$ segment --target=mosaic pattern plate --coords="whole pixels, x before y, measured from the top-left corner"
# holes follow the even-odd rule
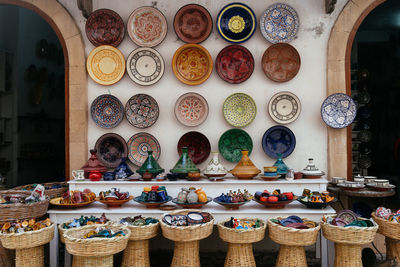
[[[296,139],[292,131],[288,128],[284,126],[273,126],[266,131],[263,136],[262,141],[262,146],[264,151],[269,157],[274,158],[278,158],[278,154],[282,154],[282,158],[285,158],[291,154],[294,150],[296,145]]]
[[[222,38],[229,42],[234,43],[241,43],[251,38],[254,33],[256,29],[256,17],[252,9],[246,5],[242,3],[231,3],[222,8],[217,17],[217,21],[216,23],[218,32]]]
[[[116,47],[121,43],[124,37],[125,33],[125,26],[124,22],[120,16],[115,12],[109,9],[98,9],[90,14],[86,22],[85,27],[86,34],[90,42],[95,46],[106,45],[110,45]]]
[[[125,60],[123,54],[116,48],[112,46],[107,45],[99,46],[91,51],[87,59],[86,65],[89,76],[96,82],[102,85],[110,85],[114,84],[120,80],[123,76],[125,72]]]
[[[299,18],[296,11],[290,6],[282,3],[277,3],[279,4],[274,4],[268,7],[262,15],[260,19],[260,27],[262,35],[271,43],[289,42],[293,40],[296,36],[299,28]]]
[[[194,164],[199,164],[207,160],[210,154],[211,148],[210,142],[206,136],[199,132],[191,131],[183,135],[179,140],[177,146],[177,150],[180,156],[182,154],[181,147],[188,147],[188,153],[190,157]]]
[[[253,121],[256,116],[257,111],[256,104],[252,98],[249,95],[241,93],[236,93],[231,95],[224,101],[223,108],[223,114],[226,121],[231,125],[235,127],[244,127],[248,125]]]
[[[337,93],[329,96],[325,99],[321,107],[321,115],[324,122],[329,126],[333,128],[344,128],[351,124],[354,120],[356,116],[357,110],[356,104],[352,98],[345,94],[341,93]]]
[[[155,50],[151,48],[142,47],[136,49],[132,51],[128,57],[126,65],[127,72],[130,77],[135,83],[148,86],[154,84],[160,80],[164,73],[165,69],[164,61],[160,53]]]
[[[182,82],[189,85],[197,85],[202,83],[206,81],[212,73],[213,63],[211,56],[207,50],[203,46],[196,44],[186,44],[178,48],[173,57],[172,61],[172,65],[173,71],[176,77]]]
[[[140,7],[133,11],[129,18],[127,26],[127,30],[130,37],[138,46],[147,47],[152,47],[156,46],[161,43],[164,39],[167,33],[167,22],[165,17],[158,9],[151,7]]]
[[[95,148],[97,150],[96,155],[98,159],[102,162],[105,167],[112,168],[116,168],[121,162],[122,158],[126,158],[128,154],[128,148],[126,143],[124,139],[120,135],[113,133],[108,133],[103,135],[96,141]]]
[[[125,114],[127,119],[134,127],[141,128],[147,128],[153,125],[157,121],[159,114],[159,107],[155,99],[149,95],[145,94],[138,94],[131,97],[128,101],[125,106]]]
[[[268,106],[268,110],[271,117],[275,122],[282,124],[287,124],[292,122],[296,120],[300,114],[301,110],[301,103],[297,96],[292,93],[288,92],[281,92],[274,95],[271,99]]]
[[[227,160],[231,162],[239,162],[242,156],[241,150],[248,150],[250,155],[253,147],[253,143],[251,137],[244,130],[238,129],[232,129],[225,132],[220,138],[218,144],[219,151],[223,157]]]
[[[116,127],[122,121],[124,114],[124,109],[122,104],[120,100],[114,96],[106,94],[108,95],[100,95],[92,102],[90,110],[92,119],[99,127],[108,129]]]
[[[202,6],[195,4],[188,4],[179,9],[174,18],[174,29],[178,37],[183,41],[187,43],[200,43],[207,39],[211,33],[213,24],[211,16],[207,9]]]
[[[208,104],[205,98],[199,94],[195,93],[187,93],[179,97],[175,104],[175,116],[179,122],[186,126],[197,126],[203,123],[207,118],[209,109]]]
[[[156,138],[152,135],[148,133],[141,132],[134,135],[129,139],[127,143],[128,149],[128,157],[131,162],[136,166],[140,166],[144,163],[148,156],[147,151],[153,151],[153,157],[157,160],[159,159],[161,152],[161,148],[159,143]]]
[[[244,47],[240,45],[231,45],[222,49],[219,53],[217,57],[215,65],[218,75],[225,81],[229,83],[236,84],[241,83],[245,81],[252,75],[254,68],[254,59],[250,51]]]

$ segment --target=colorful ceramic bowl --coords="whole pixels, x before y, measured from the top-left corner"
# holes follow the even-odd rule
[[[192,160],[194,164],[199,164],[207,160],[210,154],[211,150],[211,146],[209,141],[207,137],[201,133],[196,131],[192,131],[184,134],[179,140],[177,146],[177,150],[180,156],[182,153],[182,147],[187,147],[189,156],[191,160]]]
[[[143,129],[143,128],[147,128],[153,125],[157,121],[159,114],[159,107],[155,99],[149,95],[145,94],[138,94],[131,97],[128,101],[125,106],[125,113],[126,117],[130,124],[135,127]]]
[[[161,152],[160,144],[154,136],[148,133],[142,132],[134,135],[129,139],[127,143],[128,149],[128,157],[131,162],[137,166],[141,166],[145,161],[147,159],[149,150],[153,151],[152,155],[153,155],[154,159],[158,160],[160,156]]]
[[[179,97],[175,104],[175,115],[178,121],[184,125],[192,127],[197,126],[203,123],[207,118],[209,109],[208,104],[205,98],[199,94],[191,92],[183,95]]]
[[[128,148],[126,143],[124,139],[120,135],[113,133],[108,133],[103,135],[96,141],[95,148],[97,150],[96,155],[98,159],[105,167],[111,168],[115,168],[121,163],[122,159],[127,157],[128,153]]]
[[[231,95],[224,101],[223,108],[223,114],[226,121],[231,125],[235,127],[244,127],[248,125],[255,119],[257,111],[256,103],[249,95],[242,93],[236,93]]]
[[[250,155],[253,147],[253,143],[251,138],[244,130],[238,129],[232,129],[225,132],[220,138],[218,144],[219,151],[223,157],[227,160],[231,162],[238,162],[242,157],[241,150],[248,150]]]
[[[124,111],[122,103],[119,99],[112,95],[100,95],[93,101],[90,108],[91,118],[99,127],[108,129],[113,128],[120,124],[122,120],[124,115]]]

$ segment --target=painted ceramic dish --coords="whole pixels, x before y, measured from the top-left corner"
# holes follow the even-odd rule
[[[207,197],[207,201],[205,202],[187,203],[183,203],[179,202],[177,198],[172,199],[172,202],[177,205],[184,209],[200,209],[205,205],[212,201],[212,199],[211,197]]]
[[[239,162],[242,156],[241,150],[248,150],[250,155],[253,147],[253,143],[251,138],[244,130],[238,129],[232,129],[225,132],[220,138],[218,144],[219,151],[223,157],[227,160],[231,162]]]
[[[192,160],[194,164],[199,164],[205,161],[209,157],[211,150],[211,146],[209,141],[207,137],[201,133],[195,131],[191,131],[183,135],[179,140],[177,146],[177,150],[180,156],[182,153],[182,147],[187,147],[189,156],[191,160]]]
[[[162,13],[158,9],[151,7],[140,7],[133,11],[129,18],[127,25],[127,30],[130,37],[138,46],[145,47],[153,47],[161,43],[164,39],[167,33],[167,23],[166,19]]]
[[[256,17],[252,9],[246,5],[242,3],[231,3],[222,8],[217,17],[216,25],[218,32],[222,38],[229,42],[234,43],[241,43],[251,38],[254,33],[256,29]]]
[[[297,96],[292,93],[288,92],[281,92],[274,95],[271,99],[269,103],[268,108],[269,114],[274,121],[281,124],[287,124],[292,122],[296,120],[300,114],[301,110],[301,103]]]
[[[240,206],[241,206],[251,201],[239,202],[234,203],[222,202],[220,201],[216,198],[214,198],[213,201],[224,207],[229,210],[238,210]]]
[[[345,94],[341,93],[337,93],[329,96],[325,99],[321,107],[321,115],[324,122],[329,126],[333,128],[344,128],[351,124],[354,120],[357,112],[357,108],[355,103],[352,98]]]
[[[108,133],[103,135],[96,141],[95,148],[97,150],[96,155],[98,159],[105,166],[109,168],[116,168],[121,162],[122,158],[126,158],[128,154],[128,148],[126,143],[124,139],[120,135],[113,133]]]
[[[50,204],[58,208],[77,208],[84,207],[89,205],[95,201],[95,199],[94,199],[91,201],[78,203],[68,204],[61,204],[61,200],[63,200],[62,196],[57,198],[54,198],[50,200]]]
[[[260,27],[262,35],[271,43],[289,42],[293,40],[296,36],[299,28],[299,19],[296,11],[290,6],[282,3],[277,3],[279,4],[274,4],[268,7],[262,15],[260,19]]]
[[[167,200],[159,202],[147,202],[141,201],[140,195],[139,197],[134,197],[134,201],[146,206],[146,208],[159,208],[161,205],[166,203],[172,200],[172,197],[170,196],[167,197]]]
[[[263,55],[262,60],[262,68],[266,76],[271,80],[277,82],[286,82],[294,78],[297,74],[300,68],[301,62],[300,57],[296,49],[292,46],[288,44],[284,43],[279,43],[271,46],[267,48]]]
[[[132,200],[133,198],[133,196],[130,196],[129,198],[122,200],[103,200],[98,197],[97,196],[96,201],[100,202],[108,206],[109,207],[119,207],[128,202]]]
[[[183,41],[187,43],[200,43],[208,38],[212,30],[212,19],[210,14],[207,9],[202,6],[195,4],[188,4],[179,9],[174,18],[174,29],[178,37]]]
[[[262,141],[262,146],[264,151],[269,157],[277,159],[278,158],[278,154],[282,154],[282,158],[286,158],[288,156],[294,151],[296,143],[296,139],[292,131],[288,128],[284,126],[273,126],[266,131],[263,136]]]
[[[179,97],[175,104],[175,116],[179,122],[186,126],[197,126],[203,123],[206,119],[208,115],[209,108],[206,99],[199,94],[195,93],[187,93]]]
[[[223,114],[226,121],[231,125],[235,127],[244,127],[248,125],[253,121],[256,116],[257,109],[254,101],[249,95],[241,93],[236,93],[231,95],[224,101],[223,108]]]
[[[123,54],[116,48],[112,46],[107,45],[99,46],[91,51],[87,59],[86,65],[89,76],[96,82],[102,85],[110,85],[114,84],[120,80],[123,76],[125,72],[125,60]]]
[[[295,198],[291,200],[281,201],[274,202],[262,201],[259,200],[254,198],[253,200],[258,203],[265,206],[266,208],[277,209],[281,209],[285,208],[285,206],[289,204],[295,200]]]
[[[121,43],[124,37],[125,31],[125,26],[124,22],[120,16],[115,12],[109,9],[98,9],[90,14],[86,22],[85,27],[86,34],[90,42],[95,46],[106,45],[110,45],[116,47]]]
[[[141,166],[145,161],[147,159],[149,150],[153,151],[153,155],[154,159],[158,160],[160,156],[161,152],[160,145],[156,138],[152,135],[147,133],[142,132],[134,135],[129,139],[127,143],[128,149],[128,157],[131,162],[137,166]]]
[[[196,85],[200,84],[204,82],[208,79],[212,72],[213,64],[211,56],[207,50],[203,46],[196,44],[186,44],[177,49],[173,57],[172,61],[172,65],[173,71],[176,77],[182,82],[189,85]]]
[[[124,115],[124,111],[122,103],[119,99],[112,95],[100,95],[92,102],[90,110],[92,120],[100,127],[109,129],[115,127],[120,124],[122,120]]]
[[[244,47],[240,45],[231,45],[222,49],[219,53],[217,57],[215,65],[218,75],[225,81],[229,83],[236,84],[241,83],[245,81],[252,75],[254,68],[254,59],[250,51]]]
[[[125,114],[128,121],[135,127],[143,129],[143,128],[147,128],[153,125],[157,121],[159,114],[159,107],[155,99],[149,95],[145,94],[138,94],[131,97],[128,101],[125,106]]]
[[[151,48],[142,47],[136,49],[129,54],[126,65],[126,70],[131,79],[136,83],[142,85],[146,85],[146,86],[154,84],[160,80],[164,73],[165,68],[164,61],[160,53],[155,50]]]

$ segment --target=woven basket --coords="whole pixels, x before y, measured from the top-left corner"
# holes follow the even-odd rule
[[[307,246],[315,244],[320,229],[320,225],[317,225],[317,227],[306,229],[297,229],[289,227],[285,227],[275,223],[268,219],[269,236],[273,242],[283,245],[290,246]]]
[[[159,227],[160,223],[158,221],[157,223],[149,224],[150,225],[139,226],[127,225],[128,229],[130,229],[131,233],[129,240],[145,240],[150,239],[156,236],[158,236],[157,235],[159,231]]]
[[[59,224],[58,227],[59,236],[59,240],[63,243],[65,243],[65,239],[64,235],[67,230],[70,230],[68,229],[61,228],[63,224]],[[80,227],[71,228],[69,229],[74,229],[81,228],[79,229],[86,228],[93,226],[93,225],[87,225]],[[102,224],[93,224],[97,226],[103,226],[108,225],[112,223],[111,221],[106,222],[108,223]],[[71,223],[73,221],[68,221],[67,224]]]
[[[264,239],[266,227],[266,222],[260,219],[260,228],[242,229],[237,229],[225,227],[224,224],[226,221],[221,222],[217,224],[220,238],[226,242],[231,243],[240,244],[249,243],[253,243],[258,242]],[[255,221],[256,219],[242,218],[239,220],[248,220]]]
[[[51,182],[42,184],[44,186],[50,187],[55,184],[59,184],[63,186],[61,188],[53,189],[49,189],[44,191],[44,194],[48,196],[49,198],[50,199],[60,197],[62,197],[64,193],[68,191],[68,186],[64,186],[67,185],[67,182]],[[33,186],[33,184],[30,184],[26,185],[15,187],[11,190],[25,191],[31,193],[31,191],[27,191],[27,188],[32,188]]]
[[[400,240],[400,223],[393,222],[376,216],[375,212],[374,211],[371,215],[373,219],[379,227],[377,232],[385,236],[393,239]]]

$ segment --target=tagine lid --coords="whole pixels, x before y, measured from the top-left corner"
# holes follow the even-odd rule
[[[200,172],[200,171],[193,162],[190,158],[188,154],[188,148],[186,147],[182,147],[182,153],[178,161],[170,172],[175,173],[183,173],[196,172]]]
[[[255,175],[261,172],[254,164],[248,156],[248,150],[242,150],[242,157],[241,159],[234,168],[230,171],[228,171],[234,175],[237,174],[255,174]]]
[[[148,152],[147,150],[148,155],[147,159],[145,161],[142,165],[137,171],[140,175],[142,175],[147,171],[149,171],[151,174],[156,175],[160,173],[164,172],[164,170],[158,163],[154,158],[152,155],[153,151],[149,150]]]
[[[92,171],[98,171],[103,172],[107,171],[107,169],[98,159],[96,155],[97,151],[96,149],[91,149],[90,151],[91,155],[86,164],[81,167],[81,169],[83,169],[85,173],[88,173]]]
[[[307,166],[301,171],[304,175],[315,176],[320,176],[325,175],[325,172],[322,171],[317,168],[314,163],[314,159],[312,158],[308,158],[309,162]]]

